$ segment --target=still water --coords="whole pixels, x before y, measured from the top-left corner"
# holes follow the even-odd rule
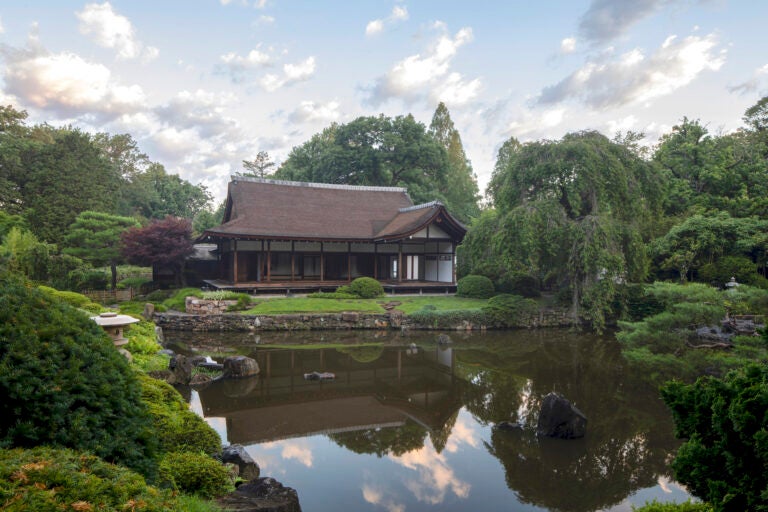
[[[667,465],[677,447],[670,415],[655,389],[622,360],[617,342],[609,335],[601,337],[562,330],[517,331],[453,335],[451,345],[437,345],[437,333],[394,334],[362,332],[246,335],[166,333],[168,345],[181,353],[210,355],[215,359],[238,353],[257,359],[262,373],[254,379],[215,382],[196,391],[188,390],[191,407],[216,428],[225,443],[243,444],[261,468],[262,476],[270,476],[297,490],[303,510],[308,512],[367,511],[397,512],[494,510],[586,512],[599,511],[627,511],[648,501],[682,502],[690,497],[671,477]],[[540,402],[551,391],[561,392],[587,416],[587,435],[579,440],[540,439],[534,434]],[[334,381],[305,380],[305,372],[333,372]],[[495,423],[511,420],[525,425],[521,431],[496,430]],[[361,342],[375,345],[353,347]],[[350,346],[327,348],[340,343]]]

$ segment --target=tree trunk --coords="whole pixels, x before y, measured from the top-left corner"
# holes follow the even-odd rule
[[[117,272],[116,263],[114,262],[110,262],[111,274],[111,289],[114,290],[116,289],[117,279]]]

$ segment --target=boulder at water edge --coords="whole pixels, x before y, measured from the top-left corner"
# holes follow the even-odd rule
[[[244,378],[258,375],[260,371],[257,361],[251,358],[244,356],[230,356],[225,359],[223,363],[223,378]]]
[[[234,512],[302,512],[296,490],[284,486],[276,480],[268,478],[259,478],[249,483],[241,485],[234,491],[218,499],[218,504],[227,511]]]
[[[234,444],[223,448],[221,456],[222,462],[235,464],[239,470],[238,474],[243,480],[250,481],[257,479],[260,475],[260,469],[258,465],[248,453],[242,445]]]
[[[537,434],[543,436],[565,439],[582,438],[585,434],[587,420],[583,413],[560,394],[552,392],[547,395],[543,401],[537,425]]]

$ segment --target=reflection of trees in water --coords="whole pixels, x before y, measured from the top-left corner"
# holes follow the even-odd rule
[[[458,408],[446,421],[440,429],[430,430],[429,435],[430,439],[435,450],[438,454],[442,453],[452,432],[454,426],[458,417],[459,411]]]
[[[667,474],[666,456],[675,446],[670,418],[656,391],[626,369],[615,343],[596,337],[554,337],[550,340],[493,340],[481,350],[457,351],[458,366],[472,384],[466,391],[466,407],[480,422],[490,424],[502,421],[523,421],[524,431],[494,431],[486,449],[504,465],[507,485],[525,502],[560,511],[591,511],[618,503],[637,490],[654,485],[659,474]],[[588,419],[586,438],[578,440],[538,439],[534,433],[541,402],[550,391],[560,392],[583,411]]]
[[[335,349],[339,352],[348,355],[357,362],[362,363],[366,363],[375,361],[380,358],[384,351],[384,345],[366,345],[364,346],[356,346],[342,347]]]
[[[427,435],[427,429],[410,420],[401,426],[360,430],[356,431],[331,434],[327,436],[338,445],[359,454],[374,454],[380,457],[391,454],[396,456],[400,456],[408,452],[422,448]]]

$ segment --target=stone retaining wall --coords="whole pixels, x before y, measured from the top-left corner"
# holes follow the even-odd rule
[[[424,325],[415,324],[402,312],[395,311],[382,314],[352,312],[329,314],[244,315],[240,314],[201,314],[155,313],[152,319],[158,326],[168,330],[222,332],[277,331],[337,330],[409,329],[420,330],[458,330],[463,331],[486,330],[489,326],[462,321],[450,326]],[[573,321],[567,311],[546,309],[522,321],[518,328],[565,327],[573,325]]]

